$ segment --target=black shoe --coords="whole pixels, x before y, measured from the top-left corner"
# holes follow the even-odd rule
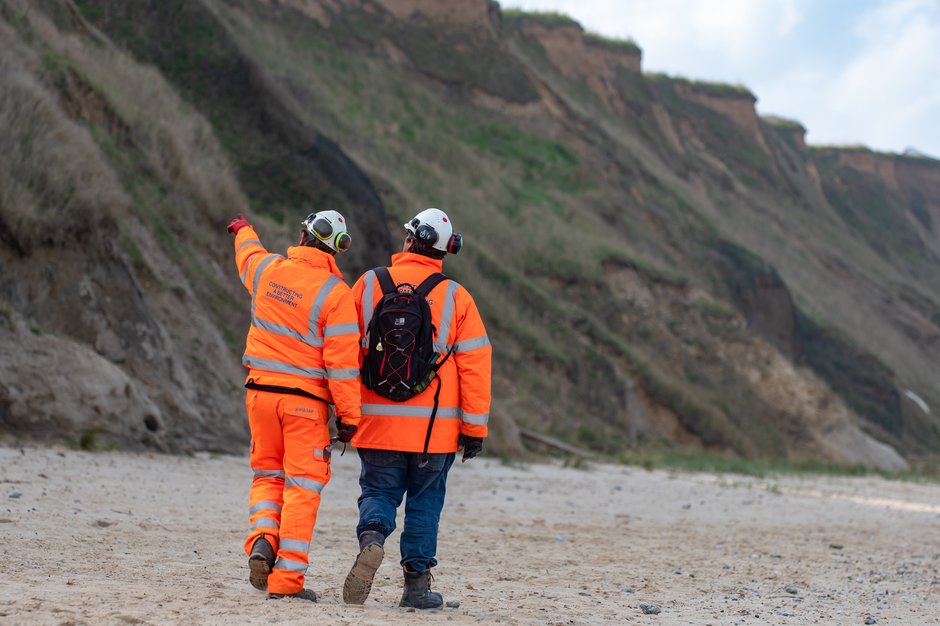
[[[440,608],[443,604],[442,594],[430,591],[430,582],[432,578],[429,570],[419,573],[411,572],[404,569],[404,591],[399,606],[420,609],[431,609]]]
[[[275,557],[273,548],[266,538],[262,536],[255,541],[249,556],[249,581],[255,588],[264,591],[267,587],[267,580],[275,561]]]
[[[296,598],[316,603],[317,599],[316,593],[310,589],[303,589],[299,592],[294,594],[285,594],[269,593],[267,597],[269,599]]]
[[[380,532],[372,530],[365,530],[359,537],[360,551],[353,566],[347,576],[343,588],[343,599],[346,604],[363,604],[368,597],[375,574],[384,557],[384,535]]]

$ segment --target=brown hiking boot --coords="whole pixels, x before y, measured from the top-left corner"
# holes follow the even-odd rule
[[[252,547],[249,557],[249,580],[253,587],[262,591],[266,590],[268,577],[275,561],[275,557],[272,545],[268,541],[263,535],[256,540]]]
[[[406,567],[403,571],[404,575],[404,591],[399,606],[420,609],[433,609],[440,608],[443,604],[442,594],[430,591],[430,582],[433,578],[428,569],[421,573],[411,572]]]
[[[343,589],[343,599],[346,604],[363,604],[369,595],[375,574],[384,557],[384,535],[380,532],[372,530],[366,530],[359,536],[360,551],[353,566],[346,578]]]

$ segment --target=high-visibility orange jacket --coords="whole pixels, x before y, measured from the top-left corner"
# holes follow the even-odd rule
[[[491,346],[478,310],[468,291],[453,280],[444,280],[429,293],[428,300],[436,332],[434,346],[438,353],[445,354],[454,345],[454,351],[438,372],[441,386],[438,408],[428,448],[429,453],[446,453],[458,450],[458,434],[486,438],[491,396]],[[352,442],[356,447],[414,452],[422,452],[438,382],[433,380],[427,389],[405,402],[395,402],[362,387],[362,420]],[[400,253],[393,256],[389,272],[395,284],[407,283],[417,286],[433,273],[442,271],[442,261],[412,253]],[[352,290],[363,339],[363,352],[367,351],[368,342],[367,331],[376,304],[382,298],[382,291],[374,272],[370,270],[357,281]]]
[[[287,258],[267,252],[251,226],[239,229],[235,241],[236,263],[241,280],[251,295],[251,325],[242,362],[249,370],[248,378],[258,384],[300,389],[333,403],[338,417],[345,423],[358,424],[360,417],[359,368],[359,326],[351,294],[332,256],[315,248],[304,246],[288,247]]]

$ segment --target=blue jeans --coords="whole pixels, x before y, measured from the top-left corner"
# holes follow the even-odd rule
[[[456,456],[452,453],[429,454],[427,466],[418,467],[422,454],[374,449],[358,449],[361,462],[360,484],[361,494],[358,500],[360,515],[357,536],[365,530],[378,530],[387,538],[396,528],[396,511],[406,493],[404,528],[400,540],[401,564],[412,571],[421,572],[438,564],[435,558],[440,515],[444,504],[447,474]]]

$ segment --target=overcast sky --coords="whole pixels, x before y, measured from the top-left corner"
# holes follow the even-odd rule
[[[744,84],[758,97],[758,112],[799,120],[807,129],[810,144],[863,144],[878,150],[900,152],[910,147],[940,159],[940,0],[501,0],[502,7],[561,12],[574,18],[588,30],[612,37],[634,39],[643,50],[643,71],[660,71],[689,78]]]

